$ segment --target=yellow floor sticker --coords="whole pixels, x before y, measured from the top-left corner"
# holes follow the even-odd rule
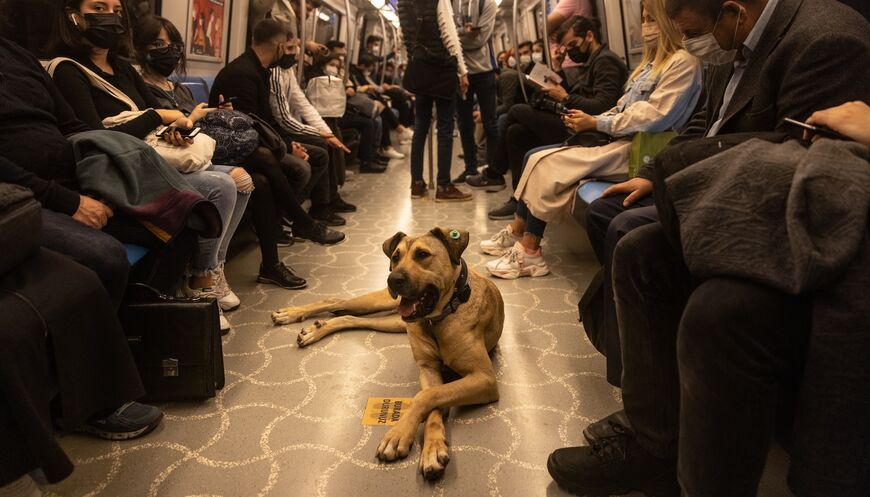
[[[402,415],[410,406],[413,398],[389,397],[373,397],[368,399],[361,424],[366,425],[375,426],[384,425],[389,426],[396,425]]]

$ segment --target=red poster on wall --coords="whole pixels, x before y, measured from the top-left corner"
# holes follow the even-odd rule
[[[224,39],[228,0],[190,0],[187,34],[188,38],[187,42],[188,58],[195,60],[201,60],[219,62],[223,61],[225,49],[225,43]]]

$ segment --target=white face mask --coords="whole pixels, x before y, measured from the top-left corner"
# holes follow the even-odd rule
[[[515,68],[517,63],[516,59],[514,56],[510,56],[507,61],[507,66],[510,68]]]
[[[326,66],[324,69],[325,74],[329,76],[338,76],[339,72],[338,68],[334,66]]]
[[[533,52],[531,57],[534,62],[537,63],[542,63],[543,59],[543,53],[541,52]]]
[[[659,37],[660,32],[657,23],[653,21],[654,22],[644,23],[642,25],[642,34],[644,41],[647,45],[655,45]]]
[[[712,32],[697,37],[688,39],[684,37],[682,41],[684,48],[691,54],[695,56],[703,62],[715,65],[719,65],[731,63],[735,60],[737,53],[737,49],[726,50],[721,47]],[[739,26],[739,21],[735,25],[735,30],[732,45],[736,42],[737,30]],[[722,12],[714,25],[714,31],[718,23]]]
[[[519,60],[521,65],[527,65],[532,62],[532,58],[530,55],[526,54],[521,54]]]

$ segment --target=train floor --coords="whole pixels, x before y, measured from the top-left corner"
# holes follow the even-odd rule
[[[367,398],[411,398],[419,389],[417,370],[405,335],[357,331],[340,332],[302,350],[295,345],[298,331],[312,322],[273,327],[269,313],[278,308],[333,297],[345,298],[384,288],[389,265],[381,243],[397,231],[417,234],[438,226],[470,230],[472,241],[464,256],[470,267],[485,275],[488,258],[477,251],[477,243],[505,225],[487,218],[487,210],[509,198],[507,190],[493,195],[478,191],[471,202],[437,205],[432,198],[411,200],[407,159],[393,162],[385,175],[356,175],[344,188],[343,197],[359,206],[359,211],[348,216],[347,241],[331,248],[302,242],[281,250],[282,258],[309,281],[307,290],[289,291],[255,282],[260,257],[256,244],[249,244],[227,264],[228,279],[242,300],[241,308],[227,315],[234,328],[224,339],[227,385],[214,399],[201,403],[164,404],[164,424],[145,438],[128,442],[104,442],[77,435],[64,436],[61,443],[78,467],[69,479],[45,489],[48,496],[276,496],[285,497],[454,496],[566,496],[552,481],[546,470],[547,455],[556,448],[580,443],[584,426],[620,408],[620,391],[604,381],[604,358],[593,349],[577,320],[577,300],[597,268],[593,255],[578,227],[553,227],[544,248],[552,273],[545,277],[496,282],[507,306],[504,333],[493,356],[501,398],[494,404],[451,410],[447,422],[451,459],[443,479],[432,484],[419,475],[419,441],[405,461],[379,464],[374,452],[387,427],[362,425]],[[461,171],[461,160],[454,159],[454,173]]]

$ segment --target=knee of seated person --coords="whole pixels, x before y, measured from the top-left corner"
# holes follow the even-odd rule
[[[694,290],[681,318],[677,353],[681,362],[707,357],[711,354],[722,352],[723,340],[732,341],[740,327],[736,325],[747,315],[766,312],[764,308],[755,308],[754,299],[740,298],[744,294],[739,281],[729,278],[714,278],[703,283]]]
[[[645,284],[651,282],[654,276],[646,263],[650,258],[648,254],[658,254],[657,246],[661,243],[656,229],[661,227],[656,225],[650,225],[633,230],[624,236],[616,245],[613,256],[613,276],[615,285],[620,286],[629,285],[633,286]],[[663,243],[668,243],[665,238]]]
[[[235,181],[233,179],[229,174],[221,172],[213,172],[205,172],[212,180],[212,188],[222,196],[235,196],[237,190]]]

